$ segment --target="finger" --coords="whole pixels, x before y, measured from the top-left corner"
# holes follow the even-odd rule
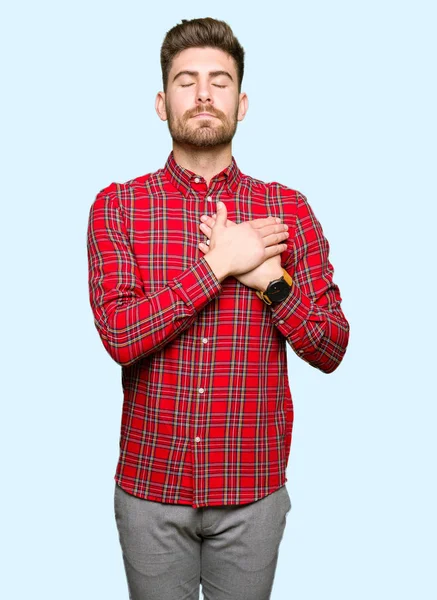
[[[287,245],[283,243],[278,245],[270,246],[265,248],[265,253],[266,259],[277,255],[280,254],[286,250],[287,246]]]
[[[227,219],[227,223],[232,224],[236,224],[236,223],[229,219]],[[217,217],[217,213],[214,213],[212,216],[212,217],[215,221]]]
[[[207,225],[212,228],[214,225],[216,221],[216,214],[215,212],[213,216],[203,215],[200,218],[201,221]],[[227,219],[226,223],[226,227],[227,226],[237,225],[236,224],[235,222],[229,219]]]
[[[282,224],[280,217],[272,217],[265,218],[260,218],[248,221],[253,227],[258,229],[266,226],[279,225],[280,227],[284,227],[288,229],[288,225]],[[215,220],[217,215],[215,212],[212,217],[205,214],[203,214],[200,218],[201,221],[206,223],[210,226],[212,226],[210,220],[213,219]],[[227,219],[227,224],[237,224],[229,219]]]
[[[198,245],[200,250],[205,254],[208,253],[209,249],[210,249],[209,246],[204,243],[200,242]]]
[[[210,228],[211,228],[215,225],[216,221],[216,219],[210,216],[206,215],[202,215],[201,218],[202,223]]]
[[[200,226],[201,231],[209,238],[211,237],[212,229],[205,223],[201,223]]]
[[[276,233],[280,234],[281,233],[288,231],[288,225],[284,224],[277,224],[273,225],[266,225],[262,228],[258,228],[257,230],[260,234],[262,238],[263,237]]]
[[[216,223],[220,223],[220,225],[225,226],[227,218],[227,208],[224,202],[220,201],[217,204],[217,218]]]
[[[268,225],[278,224],[281,223],[281,219],[279,217],[269,216],[271,217],[263,218],[259,218],[251,220],[249,222],[252,226],[253,227],[257,229],[265,226]]]
[[[280,232],[263,237],[263,240],[265,247],[274,245],[279,244],[288,238],[289,235],[288,232]]]

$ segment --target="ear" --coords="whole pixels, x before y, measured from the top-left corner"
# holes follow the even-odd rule
[[[248,97],[246,93],[242,92],[239,96],[239,102],[237,119],[238,121],[242,121],[248,109]]]
[[[155,102],[155,109],[158,115],[161,120],[166,121],[167,119],[167,114],[165,102],[165,93],[160,91],[157,94]]]

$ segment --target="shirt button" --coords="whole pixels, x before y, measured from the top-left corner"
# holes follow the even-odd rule
[[[305,352],[303,350],[299,350],[299,354],[303,354]]]
[[[208,339],[207,338],[203,338],[202,341],[205,345],[208,341]]]
[[[200,442],[200,440],[201,438],[197,436],[196,438],[195,436],[195,441],[196,443]]]
[[[194,177],[194,182],[197,183],[199,183],[200,180],[197,176],[195,179]]]
[[[278,323],[282,325],[283,323],[284,325],[284,320],[281,319],[281,321],[280,319]]]
[[[206,199],[207,201],[212,202],[213,200],[211,196],[207,196]]]
[[[205,388],[199,388],[198,391],[200,394],[203,394],[205,390],[203,389]]]

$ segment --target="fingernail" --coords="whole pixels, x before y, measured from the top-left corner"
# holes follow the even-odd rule
[[[277,217],[276,220],[277,223],[280,223],[281,221],[281,219]]]
[[[217,208],[219,208],[219,209],[224,207],[224,203],[220,201],[218,202],[217,203]]]

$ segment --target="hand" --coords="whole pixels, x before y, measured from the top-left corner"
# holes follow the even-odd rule
[[[252,227],[251,222],[244,222],[227,226],[227,210],[224,202],[218,202],[217,207],[217,213],[215,221],[211,229],[209,252],[204,255],[220,282],[229,275],[236,276],[252,270],[267,259],[277,255],[286,249],[286,244],[280,242],[288,237],[288,231],[277,232],[278,228],[284,229],[283,225],[273,225],[276,221],[274,217],[269,217],[271,225],[265,225],[261,227]]]
[[[244,273],[234,275],[238,281],[251,288],[265,291],[270,281],[280,278],[282,275],[281,258],[279,253],[266,259],[256,267]],[[282,233],[286,232],[288,226],[280,223],[280,219],[272,217],[262,218],[249,221],[248,222],[253,228],[263,232],[265,234],[273,230]],[[200,229],[210,240],[216,220],[216,213],[211,217],[202,214]],[[210,246],[203,243],[199,243],[199,247],[206,255],[210,250]],[[231,220],[226,219],[226,227],[236,226],[236,223]]]

